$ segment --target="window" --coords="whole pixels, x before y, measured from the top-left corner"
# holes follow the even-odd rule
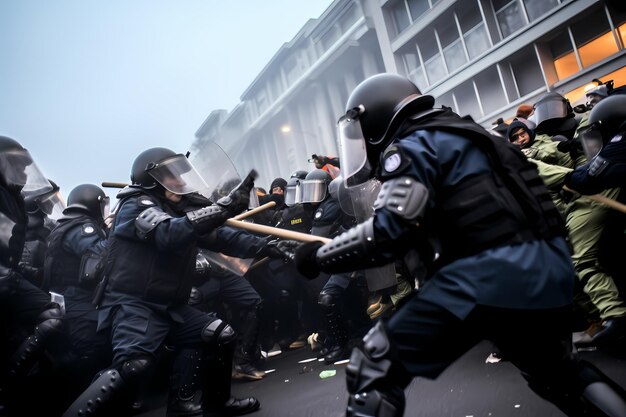
[[[483,71],[474,78],[484,113],[487,114],[498,110],[504,107],[507,103],[506,98],[499,75],[495,66],[493,66]]]
[[[416,20],[424,13],[429,10],[430,6],[428,0],[406,0],[411,14],[412,21]]]
[[[534,91],[544,85],[545,83],[543,76],[536,53],[532,47],[529,47],[518,52],[510,58],[510,64],[520,96],[524,96]]]
[[[446,74],[445,68],[443,62],[435,37],[433,30],[425,30],[419,41],[419,46],[424,62],[428,83],[432,84],[442,79]]]
[[[604,9],[600,8],[594,12],[586,15],[584,19],[571,25],[573,35],[583,67],[587,67],[617,52],[618,48],[608,22]]]
[[[404,0],[396,0],[390,8],[391,15],[395,24],[396,34],[399,34],[409,26],[411,22],[410,23],[408,12]]]
[[[470,59],[474,59],[489,48],[490,44],[478,3],[474,1],[463,1],[460,5],[456,12],[467,49],[468,55]]]
[[[496,13],[496,18],[502,34],[503,39],[507,37],[525,25],[526,25],[526,22],[519,0],[493,0],[494,9]]]
[[[568,28],[563,28],[558,35],[548,42],[548,45],[554,59],[554,63],[558,78],[562,80],[576,73],[580,70],[567,29]]]
[[[557,6],[558,6],[558,0],[523,0],[530,22],[535,20]]]
[[[466,57],[454,17],[453,15],[450,15],[441,17],[438,21],[436,30],[439,37],[443,52],[444,57],[449,73],[453,72],[467,62]]]
[[[470,60],[475,58],[488,49],[489,49],[490,45],[487,33],[485,27],[482,23],[473,29],[466,33],[464,35],[465,42]]]
[[[458,114],[462,116],[469,115],[476,119],[480,118],[482,115],[479,104],[477,99],[472,81],[470,80],[460,85],[454,89],[454,94],[456,98],[458,106]]]
[[[412,82],[414,82],[420,90],[425,90],[428,85],[426,79],[423,68],[421,66],[415,45],[411,45],[410,47],[401,52],[402,59],[405,67],[405,70]]]
[[[454,111],[456,112],[456,107],[454,101],[453,93],[452,92],[448,92],[436,98],[436,106],[444,106],[449,107]]]

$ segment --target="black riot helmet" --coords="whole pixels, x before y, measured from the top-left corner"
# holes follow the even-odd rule
[[[17,192],[21,191],[28,192],[45,189],[50,190],[52,187],[49,182],[41,172],[26,149],[17,141],[8,137],[0,136],[0,184],[8,187]]]
[[[131,171],[131,177],[132,185],[148,190],[153,189],[159,186],[175,194],[183,195],[199,191],[208,187],[184,154],[177,154],[173,151],[167,148],[155,147],[147,150],[138,155],[133,163]]]
[[[82,184],[75,187],[69,194],[67,200],[67,206],[63,213],[67,215],[76,212],[84,213],[97,220],[103,221],[109,214],[109,198],[99,186],[91,184]]]
[[[347,186],[353,186],[363,183],[372,177],[378,165],[379,155],[396,136],[398,132],[408,119],[412,116],[423,111],[432,109],[434,102],[433,97],[421,94],[418,88],[407,78],[396,74],[382,73],[368,78],[359,84],[353,91],[347,101],[346,112],[338,121],[339,134],[341,145],[341,159],[343,175]]]
[[[327,171],[320,169],[315,169],[310,172],[301,183],[301,199],[302,203],[318,203],[323,201],[328,195],[328,187],[332,180],[331,176]]]
[[[290,178],[293,178],[304,179],[308,173],[308,171],[302,170],[295,170],[290,176]]]
[[[534,110],[529,119],[533,121],[536,126],[535,131],[541,134],[556,135],[561,134],[570,137],[573,132],[576,128],[577,122],[574,118],[575,114],[568,100],[560,94],[555,92],[548,92],[539,99],[533,106]]]
[[[606,143],[616,135],[622,133],[626,128],[626,95],[612,95],[600,101],[594,106],[589,115],[588,125],[580,130],[579,135],[583,148],[588,159],[596,155]]]

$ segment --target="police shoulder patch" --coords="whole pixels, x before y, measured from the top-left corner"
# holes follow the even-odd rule
[[[401,148],[396,145],[391,145],[383,152],[382,159],[382,171],[381,173],[383,177],[391,177],[396,176],[404,170],[410,164],[410,160],[404,154]]]
[[[84,236],[86,236],[94,234],[96,231],[96,230],[95,226],[91,223],[85,223],[87,224],[83,224],[81,230],[81,234]]]

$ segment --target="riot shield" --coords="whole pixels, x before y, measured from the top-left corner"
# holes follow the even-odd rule
[[[201,190],[200,193],[215,203],[220,198],[227,195],[230,191],[242,181],[242,179],[230,157],[226,153],[218,144],[212,142],[203,146],[202,152],[190,155],[189,159],[200,175],[205,181],[208,186],[206,190]],[[253,260],[252,258],[244,259],[232,257],[219,253],[207,250],[201,250],[209,261],[240,276],[245,274]],[[258,197],[256,193],[253,189],[250,195],[250,204],[249,208],[254,208],[259,206]]]
[[[356,218],[357,222],[361,223],[370,218],[374,213],[374,203],[380,190],[381,184],[377,179],[371,179],[359,185],[349,188],[345,187],[345,183],[342,179],[336,185],[336,189],[331,190],[331,195],[338,200],[341,208],[345,213]],[[368,289],[372,292],[395,286],[397,282],[395,266],[393,262],[387,265],[363,270],[367,281]]]
[[[239,174],[233,162],[223,149],[213,141],[203,146],[202,152],[190,155],[189,160],[204,180],[208,186],[205,190],[201,190],[200,193],[214,202],[226,195],[243,180]],[[249,208],[259,207],[258,196],[253,189],[250,195],[250,204]]]

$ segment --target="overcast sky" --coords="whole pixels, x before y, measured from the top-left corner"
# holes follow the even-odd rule
[[[282,45],[292,39],[309,18],[318,18],[330,4],[332,0],[244,0],[1,0],[0,5],[0,135],[13,137],[27,148],[45,175],[59,184],[65,198],[77,184],[129,180],[130,166],[140,152],[150,147],[163,146],[184,154],[194,139],[194,133],[212,110],[220,109],[233,110],[243,92]],[[116,190],[104,190],[114,197]]]

